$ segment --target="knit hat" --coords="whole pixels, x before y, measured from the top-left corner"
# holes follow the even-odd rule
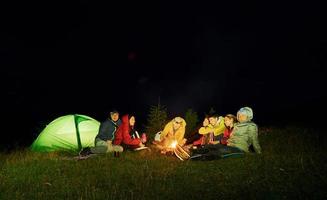
[[[118,114],[120,113],[116,110],[114,110],[110,112],[110,115],[117,114]]]
[[[245,107],[241,108],[238,112],[238,114],[242,114],[246,115],[249,121],[253,119],[253,112],[251,108],[249,107]]]

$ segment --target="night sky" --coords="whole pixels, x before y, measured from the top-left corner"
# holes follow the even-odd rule
[[[212,107],[221,115],[236,113],[240,107],[249,106],[254,109],[254,121],[261,125],[285,125],[293,123],[301,124],[322,122],[325,114],[326,88],[327,40],[326,21],[327,15],[321,3],[274,1],[270,3],[263,2],[259,3],[227,1],[223,3],[210,4],[200,3],[143,3],[137,2],[120,5],[111,3],[103,4],[96,4],[90,1],[82,1],[28,2],[12,2],[1,5],[0,52],[1,78],[3,116],[5,120],[5,130],[0,133],[6,137],[0,144],[7,146],[31,143],[45,124],[62,115],[75,113],[88,115],[100,121],[104,120],[110,110],[114,108],[124,113],[135,113],[141,130],[151,105],[157,105],[159,98],[161,104],[167,106],[170,117],[184,114],[187,109],[191,108],[198,113],[200,118]]]

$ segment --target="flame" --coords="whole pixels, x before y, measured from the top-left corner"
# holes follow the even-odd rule
[[[178,144],[176,140],[171,143],[171,148],[176,148],[177,144]]]

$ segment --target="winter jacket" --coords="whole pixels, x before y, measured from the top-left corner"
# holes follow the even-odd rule
[[[215,126],[210,125],[212,124],[208,125],[211,126],[213,128],[214,136],[217,136],[223,134],[223,133],[225,129],[224,118],[220,116],[218,119],[218,120]]]
[[[220,142],[222,144],[226,145],[227,144],[227,140],[229,139],[231,132],[232,134],[233,128],[234,127],[230,128],[226,127],[224,131],[224,133],[223,137]]]
[[[204,128],[204,126],[199,129],[198,133],[202,135],[205,135],[213,132],[212,126],[208,126],[210,125],[206,126]]]
[[[249,122],[236,123],[232,132],[229,139],[227,141],[227,145],[230,146],[236,147],[244,151],[245,152],[249,152],[249,148],[252,144],[256,153],[261,153],[261,148],[259,144],[258,135],[258,129],[256,124],[251,121],[247,121]]]
[[[201,127],[199,130],[199,134],[205,135],[209,133],[214,133],[214,136],[219,136],[217,135],[223,134],[224,130],[225,130],[224,119],[224,118],[220,116],[218,119],[218,120],[215,126],[214,126],[210,124],[206,127]]]
[[[115,139],[113,143],[116,145],[120,145],[121,143],[132,146],[138,146],[141,142],[142,141],[138,138],[132,138],[131,135],[131,131],[133,131],[133,126],[132,128],[129,124],[129,119],[128,115],[124,115],[122,118],[122,123],[120,127],[118,129],[115,135]]]
[[[186,123],[184,119],[183,118],[182,123],[179,129],[175,131],[173,129],[173,120],[167,123],[164,129],[161,133],[160,135],[160,139],[161,141],[165,139],[171,140],[177,140],[177,142],[179,145],[183,145],[183,141],[185,132]]]
[[[114,140],[115,134],[118,128],[121,124],[121,120],[120,119],[116,122],[115,122],[110,119],[108,119],[106,120],[100,124],[99,131],[95,139],[100,139],[104,141],[110,140]]]

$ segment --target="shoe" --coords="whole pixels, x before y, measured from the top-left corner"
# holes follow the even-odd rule
[[[189,158],[189,159],[194,160],[203,160],[203,155],[201,154],[194,154],[194,155]]]
[[[85,147],[87,148],[83,148],[79,153],[79,156],[87,156],[91,154],[92,154],[91,149],[90,147]]]

